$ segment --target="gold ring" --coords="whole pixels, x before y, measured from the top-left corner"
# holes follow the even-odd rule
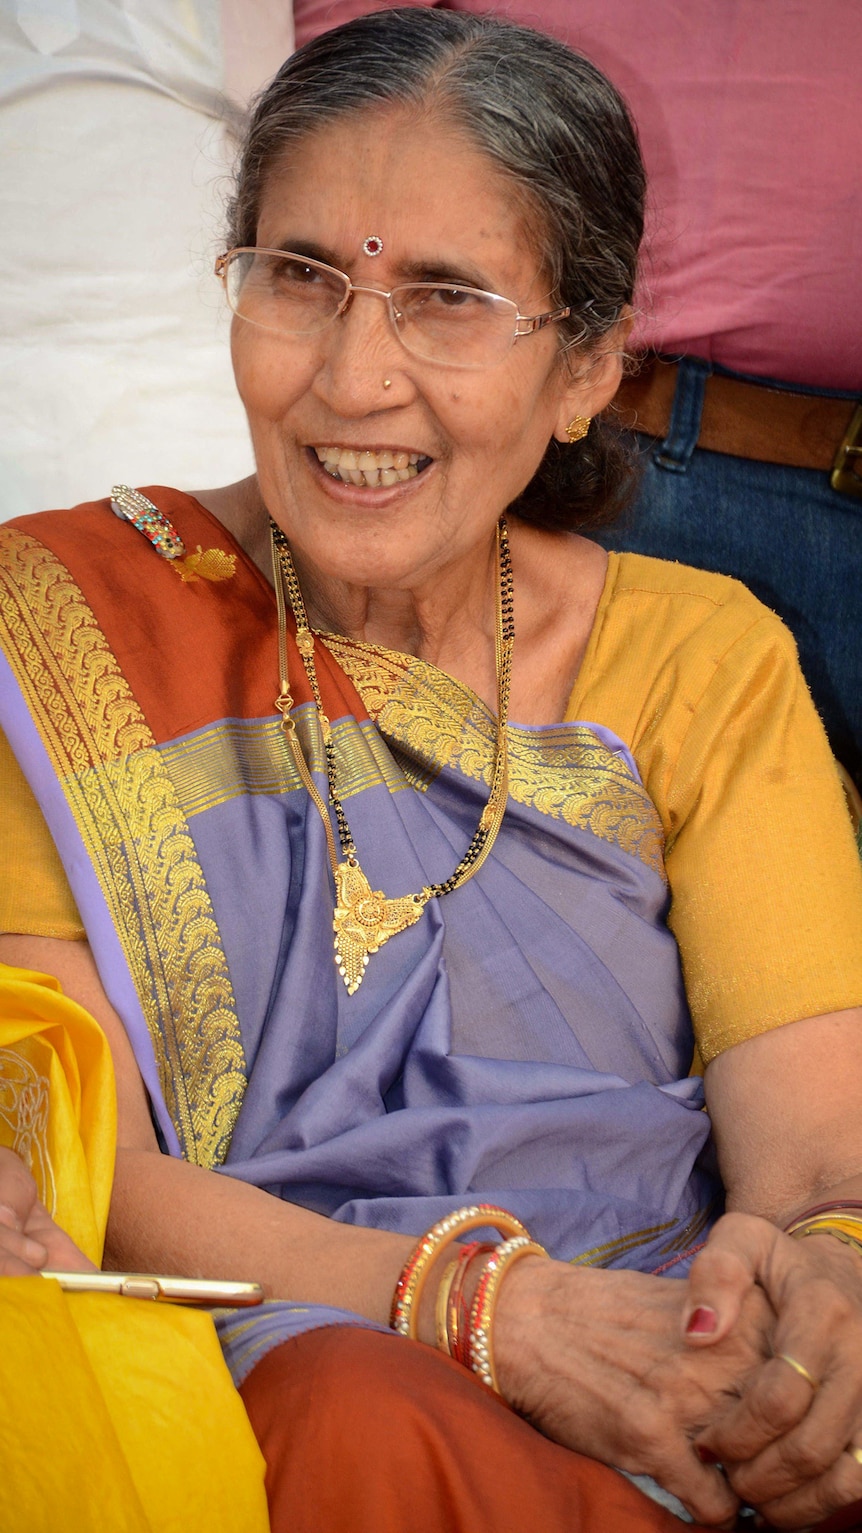
[[[784,1361],[801,1377],[809,1384],[813,1391],[817,1390],[819,1386],[817,1382],[804,1365],[787,1353],[782,1352],[775,1355],[780,1359]]]
[[[862,1447],[851,1445],[846,1450],[859,1466],[862,1467]]]

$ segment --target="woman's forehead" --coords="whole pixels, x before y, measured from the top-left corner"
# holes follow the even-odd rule
[[[538,269],[534,243],[528,236],[522,199],[514,182],[449,119],[398,107],[355,113],[318,128],[287,149],[271,168],[264,187],[257,229],[257,244],[300,249],[340,265],[361,255],[378,274],[386,267],[409,267],[433,256],[473,263],[478,286],[502,279],[522,283]],[[361,249],[369,236],[378,236],[384,248],[373,261]]]

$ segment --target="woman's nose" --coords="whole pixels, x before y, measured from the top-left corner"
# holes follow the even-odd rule
[[[379,408],[383,380],[395,366],[403,367],[406,355],[391,322],[388,297],[380,290],[359,286],[353,288],[346,307],[325,332],[326,350],[320,376],[320,383],[332,408],[342,415],[367,413],[370,408]]]

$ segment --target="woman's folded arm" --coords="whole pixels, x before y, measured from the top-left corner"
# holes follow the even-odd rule
[[[534,1257],[515,1266],[498,1300],[495,1352],[504,1390],[541,1431],[568,1446],[637,1473],[653,1474],[703,1519],[719,1520],[732,1514],[736,1500],[715,1470],[699,1463],[691,1448],[691,1440],[740,1389],[765,1352],[770,1308],[754,1293],[728,1341],[704,1355],[687,1352],[679,1339],[686,1284],[631,1272],[603,1272]],[[336,1306],[386,1323],[394,1284],[415,1240],[411,1237],[338,1223],[226,1175],[191,1165],[159,1151],[141,1076],[122,1024],[105,996],[87,944],[46,938],[2,937],[0,960],[56,974],[66,992],[95,1015],[109,1038],[115,1065],[118,1102],[118,1150],[105,1257],[105,1266],[262,1282],[269,1296]],[[420,1337],[434,1343],[433,1292],[420,1316]]]

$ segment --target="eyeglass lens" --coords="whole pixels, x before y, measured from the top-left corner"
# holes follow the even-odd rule
[[[417,357],[464,367],[483,367],[498,360],[514,342],[517,306],[511,301],[493,294],[447,284],[408,284],[394,289],[387,305],[403,346]],[[331,268],[295,255],[246,251],[234,253],[228,265],[226,283],[229,302],[235,313],[249,322],[284,335],[298,337],[317,334],[333,321],[350,293],[349,279]]]

